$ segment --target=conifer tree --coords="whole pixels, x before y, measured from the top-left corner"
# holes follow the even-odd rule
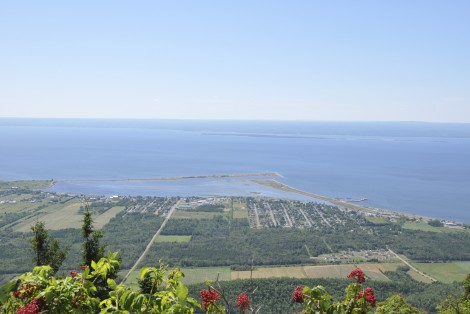
[[[45,222],[37,221],[35,225],[31,227],[33,234],[32,240],[30,240],[34,254],[33,261],[37,266],[48,265],[52,267],[55,273],[60,267],[65,259],[68,251],[68,248],[61,249],[58,241],[54,239],[49,236],[48,231],[45,227]]]
[[[83,265],[91,266],[92,261],[98,262],[104,255],[104,250],[105,246],[100,244],[100,240],[103,236],[102,232],[98,230],[94,230],[93,225],[92,213],[89,210],[88,206],[86,206],[86,210],[84,216],[82,227],[83,247]]]

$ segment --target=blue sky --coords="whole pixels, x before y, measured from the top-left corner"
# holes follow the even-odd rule
[[[470,1],[200,1],[3,1],[0,7],[0,117],[150,118],[215,119],[398,121],[470,122]]]

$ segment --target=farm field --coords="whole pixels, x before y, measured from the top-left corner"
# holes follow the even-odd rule
[[[437,227],[435,227],[431,226],[426,223],[409,222],[405,222],[402,227],[405,229],[414,230],[424,231],[440,233],[444,233],[463,232],[468,232],[467,230],[460,228]]]
[[[288,266],[286,267],[264,267],[254,268],[253,272],[249,271],[232,271],[231,276],[231,280],[238,279],[249,279],[252,273],[252,278],[275,278],[279,277],[302,278],[308,278],[304,270],[304,267],[300,266]]]
[[[298,266],[276,267],[260,267],[253,270],[252,278],[259,278],[289,277],[294,278],[345,278],[351,271],[357,267],[363,270],[368,278],[372,280],[385,281],[389,281],[389,279],[382,273],[388,271],[395,271],[397,267],[404,264],[398,263],[386,263],[366,264],[361,264],[328,265],[320,266]],[[251,271],[232,271],[231,279],[248,279],[251,275]]]
[[[117,217],[115,216],[126,208],[122,206],[116,206],[109,209],[102,214],[96,217],[93,217],[94,221],[94,226],[99,229],[103,228],[112,218]],[[83,220],[83,215],[79,215],[82,217],[81,220]]]
[[[238,219],[248,219],[248,211],[245,203],[237,201],[234,201],[233,204],[233,218]]]
[[[211,219],[215,217],[221,215],[221,213],[219,212],[205,212],[189,211],[185,211],[177,209],[174,213],[173,212],[172,219]]]
[[[18,189],[39,189],[46,188],[52,185],[54,181],[48,180],[26,180],[24,181],[0,181],[0,190],[9,190],[13,188]]]
[[[74,199],[70,199],[62,203],[52,204],[40,210],[24,219],[19,220],[14,229],[16,232],[29,232],[32,225],[38,220],[45,221],[47,229],[56,230],[70,228],[79,228],[80,224],[80,219],[82,219],[82,215],[78,213],[81,203]]]
[[[53,230],[57,230],[69,228],[79,228],[83,219],[83,215],[79,214],[78,211],[80,207],[80,203],[73,202],[73,203],[65,205],[61,205],[66,207],[59,208],[52,212],[48,213],[44,215],[35,217],[24,222],[17,226],[16,231],[23,232],[27,232],[31,230],[31,226],[35,223],[36,219],[42,221],[46,222],[46,228]]]
[[[460,282],[466,275],[470,273],[470,261],[455,261],[457,262],[437,263],[412,263],[412,265],[427,274],[433,277],[439,281],[446,283],[450,283],[455,281]]]
[[[182,278],[183,283],[187,284],[187,285],[191,284],[202,283],[208,280],[215,281],[218,277],[220,281],[227,281],[231,280],[231,271],[229,267],[201,267],[199,268],[183,268],[180,270],[184,273],[184,278]],[[140,274],[140,268],[131,273],[126,281],[126,285],[130,287],[137,288],[138,286],[138,281]],[[119,276],[125,276],[129,270],[122,270],[119,272]]]
[[[171,243],[186,243],[190,242],[191,238],[191,236],[187,236],[171,235],[160,235],[156,237],[155,242],[160,243],[170,242]]]

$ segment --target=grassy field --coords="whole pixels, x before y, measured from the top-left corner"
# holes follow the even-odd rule
[[[49,180],[32,180],[28,181],[0,181],[0,189],[7,190],[12,189],[10,188],[27,189],[41,189],[50,187],[52,185],[53,181]]]
[[[204,212],[188,211],[176,210],[173,214],[171,218],[174,219],[211,219],[216,216],[221,215],[227,215],[227,213],[215,212]]]
[[[0,215],[7,213],[19,213],[19,212],[37,208],[39,206],[43,204],[47,204],[48,200],[42,200],[44,201],[33,203],[21,201],[32,196],[28,194],[23,194],[21,195],[11,195],[0,197],[0,202],[2,201],[6,202],[0,205]],[[16,201],[16,204],[6,203],[10,201]]]
[[[219,281],[227,281],[231,280],[231,271],[229,267],[201,267],[199,268],[185,268],[181,269],[184,275],[182,279],[183,283],[188,285],[189,284],[202,283],[208,280],[215,281],[219,275]],[[132,288],[138,288],[138,280],[140,275],[140,271],[141,267],[138,269],[131,273],[126,282],[126,285]],[[122,270],[119,272],[119,276],[123,277],[127,274],[128,270]]]
[[[307,277],[303,266],[288,266],[286,267],[262,267],[256,268],[251,274],[251,271],[232,271],[231,276],[231,280],[238,279],[249,279],[252,275],[252,278],[271,278],[280,277],[301,278],[305,278]]]
[[[390,222],[385,218],[381,217],[374,217],[364,216],[366,220],[367,220],[375,224],[386,224]]]
[[[390,280],[381,272],[385,271],[394,270],[401,264],[387,263],[382,264],[378,263],[376,264],[359,264],[355,265],[351,264],[339,265],[315,266],[305,266],[304,269],[307,274],[308,278],[346,278],[351,271],[356,268],[356,266],[363,270],[367,278],[374,280],[385,281]]]
[[[100,229],[105,225],[120,212],[126,208],[122,206],[115,206],[106,211],[100,215],[96,217],[93,217],[94,221],[94,226],[99,229]],[[81,215],[81,219],[83,220],[83,215]]]
[[[168,242],[173,243],[186,243],[190,242],[191,238],[191,236],[187,236],[169,235],[160,235],[156,237],[155,242],[160,243]]]
[[[464,261],[462,262],[434,263],[412,263],[415,267],[427,274],[433,277],[439,281],[446,283],[450,283],[455,281],[460,282],[465,279],[466,275],[470,273],[470,261]]]
[[[397,267],[404,264],[398,263],[382,263],[368,264],[353,264],[315,266],[298,266],[276,267],[264,267],[256,268],[251,275],[251,271],[232,271],[231,279],[246,279],[251,277],[256,278],[289,277],[294,278],[346,278],[349,273],[357,266],[363,270],[368,278],[372,280],[385,281],[390,280],[382,273],[386,271],[395,271]]]
[[[227,281],[231,279],[231,271],[229,267],[202,267],[200,268],[183,268],[182,271],[185,276],[182,281],[186,284],[201,283],[207,280],[215,281],[219,275],[219,281]]]
[[[426,223],[409,222],[405,222],[402,227],[405,229],[416,230],[431,232],[435,232],[440,233],[444,232],[448,233],[457,232],[468,232],[467,230],[458,228],[437,227],[435,227],[431,226]]]
[[[247,219],[248,217],[248,211],[245,203],[243,202],[235,202],[234,200],[233,206],[234,210],[233,214],[233,218],[237,219]]]
[[[37,216],[27,220],[21,223],[16,226],[15,231],[24,232],[30,231],[31,227],[37,220],[44,221],[47,229],[56,230],[68,228],[80,228],[83,215],[78,213],[81,203],[77,202],[68,202],[65,204],[58,204],[47,208],[47,213],[42,213]]]

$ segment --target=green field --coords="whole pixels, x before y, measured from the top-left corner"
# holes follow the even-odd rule
[[[248,211],[244,202],[240,202],[234,201],[233,206],[234,211],[233,212],[233,218],[238,219],[247,219],[248,217]]]
[[[101,229],[105,225],[120,212],[126,208],[122,206],[116,206],[109,209],[97,217],[93,217],[94,221],[94,226],[99,229]],[[83,220],[83,213],[81,216],[81,220]]]
[[[19,232],[26,232],[30,231],[31,227],[38,220],[46,222],[46,228],[53,230],[56,230],[70,228],[80,228],[83,215],[78,213],[81,203],[74,201],[69,201],[64,204],[56,204],[48,207],[38,212],[38,214],[28,219],[17,225],[14,229]]]
[[[450,232],[468,232],[467,230],[459,228],[436,227],[431,226],[426,223],[409,222],[405,222],[402,227],[405,229],[414,230],[415,230],[440,233],[445,232],[449,233]]]
[[[186,243],[190,242],[191,238],[191,236],[187,236],[169,235],[159,235],[155,240],[155,242],[160,243],[168,242],[173,243]]]
[[[220,281],[226,281],[231,280],[231,271],[229,267],[201,267],[199,268],[183,268],[182,271],[185,276],[182,281],[186,284],[202,283],[207,280],[215,281],[218,277]]]
[[[182,278],[183,283],[187,284],[191,284],[202,283],[208,280],[215,281],[218,277],[220,281],[227,281],[231,280],[231,271],[229,267],[202,267],[198,268],[184,268],[180,270],[184,273],[184,278]],[[140,274],[140,270],[143,266],[138,269],[132,272],[126,281],[126,285],[133,288],[138,288],[138,281]],[[124,277],[127,274],[128,270],[122,270],[118,273],[120,277]]]
[[[442,282],[446,283],[450,283],[455,281],[460,282],[464,279],[466,275],[470,273],[470,261],[463,261],[461,262],[435,263],[412,263],[416,268]]]
[[[21,189],[41,189],[50,187],[53,183],[53,181],[49,180],[31,180],[29,181],[0,181],[0,189],[7,190],[14,188]]]
[[[232,271],[231,279],[239,279],[262,278],[277,278],[281,277],[298,278],[308,278],[304,270],[304,267],[300,266],[288,266],[286,267],[260,267],[253,270],[253,272],[249,271]]]
[[[174,219],[211,219],[219,215],[226,215],[226,213],[216,212],[204,212],[188,211],[176,210],[173,214],[171,218]]]
[[[386,218],[380,217],[374,217],[364,216],[366,220],[367,220],[375,224],[387,224],[389,222]]]
[[[398,263],[366,263],[355,265],[353,264],[314,266],[297,266],[275,267],[260,267],[253,270],[253,272],[249,271],[232,271],[231,279],[237,279],[262,278],[289,277],[292,278],[346,278],[347,276],[356,266],[363,270],[367,277],[372,280],[385,281],[389,281],[389,279],[382,273],[386,271],[395,271],[397,267],[404,264]]]

